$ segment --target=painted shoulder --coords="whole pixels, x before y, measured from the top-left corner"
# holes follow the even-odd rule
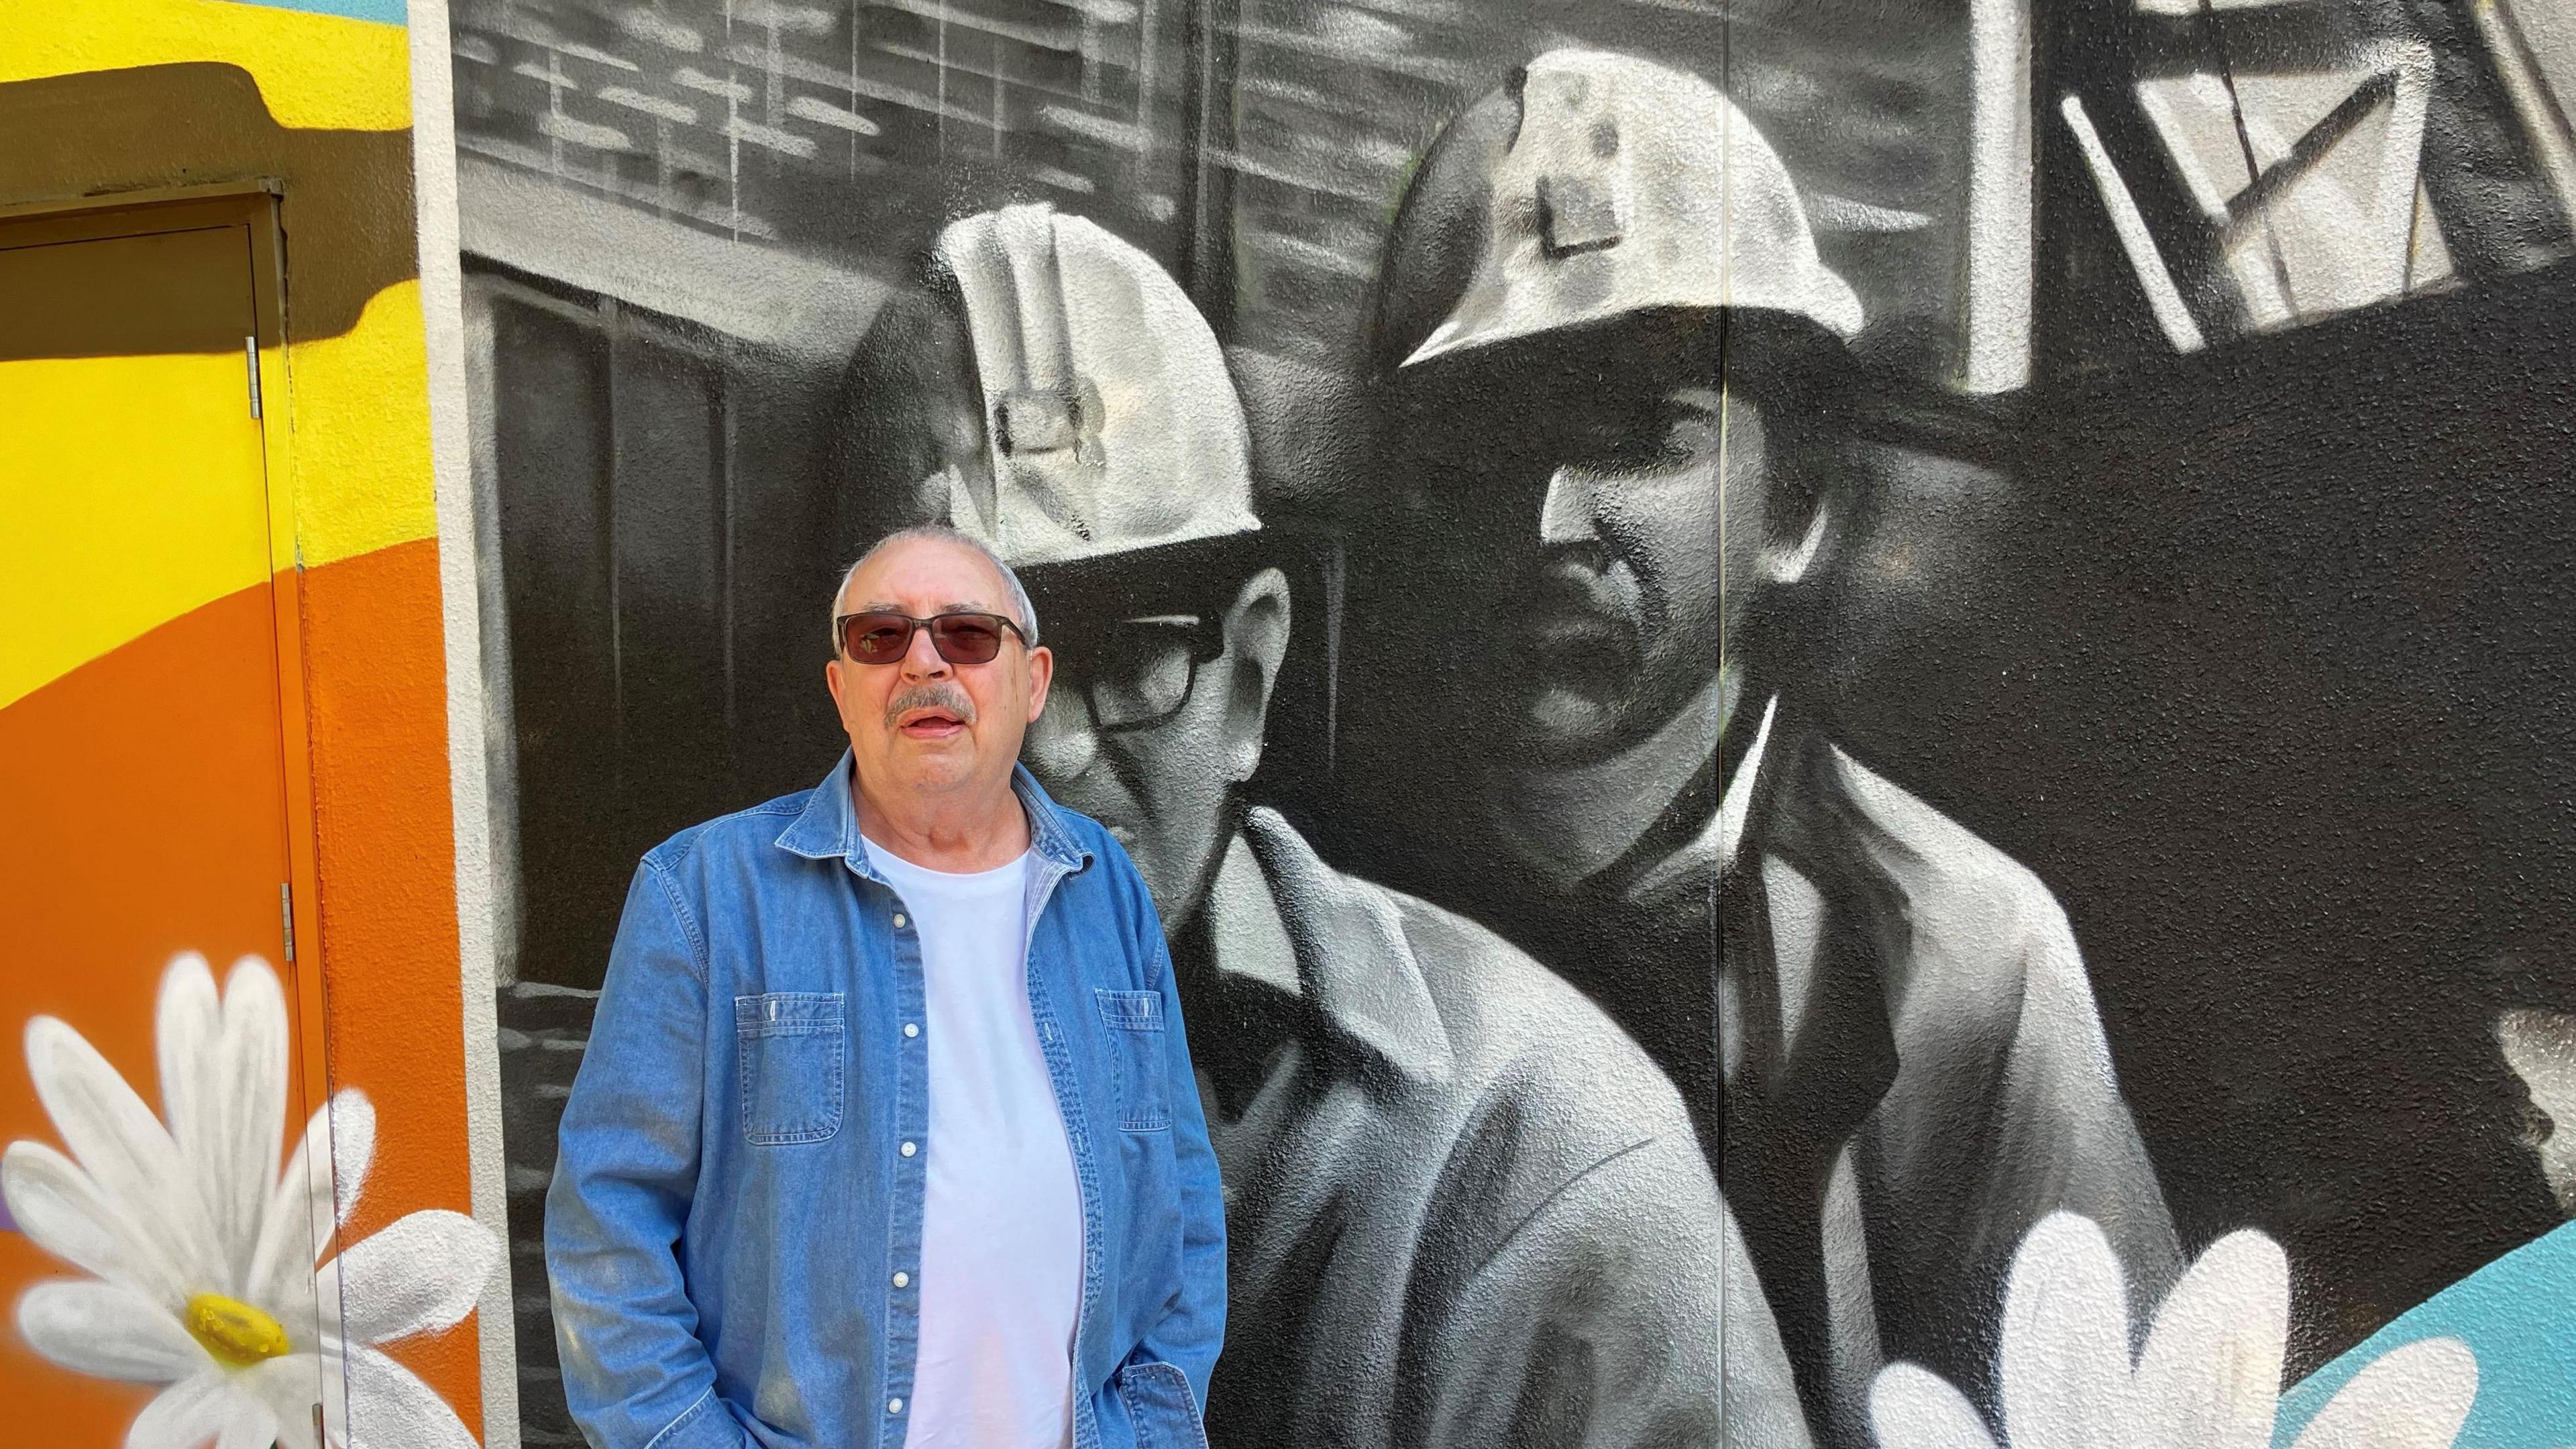
[[[1837,746],[1825,746],[1823,768],[1832,795],[1831,814],[1842,828],[1835,832],[1847,866],[1857,866],[1887,887],[1919,938],[1927,931],[1954,951],[2022,957],[2037,949],[2073,951],[2073,931],[2057,898],[2034,872],[1916,795],[1865,766]]]
[[[1518,1091],[1572,1105],[1628,1126],[1649,1125],[1687,1140],[1692,1133],[1678,1093],[1642,1049],[1589,997],[1530,955],[1481,923],[1401,892],[1354,879],[1354,887],[1378,894],[1393,908],[1428,995],[1446,1031],[1461,1087],[1484,1090],[1506,1080]]]

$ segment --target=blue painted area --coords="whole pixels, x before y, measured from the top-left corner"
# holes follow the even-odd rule
[[[2576,1443],[2576,1223],[2502,1257],[2413,1309],[2285,1394],[2276,1423],[2275,1449],[2286,1449],[2336,1392],[2382,1353],[2425,1338],[2452,1337],[2467,1342],[2479,1365],[2479,1393],[2454,1449],[2563,1449]]]
[[[252,4],[396,25],[407,25],[407,0],[233,0],[233,3]]]

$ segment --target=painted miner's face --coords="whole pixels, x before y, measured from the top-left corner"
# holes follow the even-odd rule
[[[1060,699],[1029,732],[1024,761],[1055,798],[1101,822],[1128,852],[1153,894],[1167,929],[1180,930],[1194,920],[1232,828],[1234,792],[1257,768],[1263,752],[1269,699],[1286,647],[1290,611],[1286,578],[1277,568],[1253,568],[1245,544],[1215,541],[1030,571],[1028,582],[1064,670]]]
[[[1539,503],[1530,601],[1516,625],[1531,665],[1523,702],[1531,744],[1550,759],[1594,758],[1648,733],[1698,697],[1716,673],[1721,630],[1732,621],[1722,565],[1734,551],[1720,546],[1729,512],[1758,505],[1764,436],[1761,412],[1742,398],[1724,399],[1714,385],[1680,381],[1667,386],[1643,385],[1587,410],[1578,427],[1565,433]]]
[[[1579,765],[1629,748],[1705,702],[1719,675],[1721,636],[1732,640],[1757,600],[1787,458],[1779,446],[1782,418],[1741,386],[1722,387],[1714,318],[1673,314],[1585,332],[1544,336],[1469,357],[1414,395],[1400,451],[1426,566],[1422,597],[1447,596],[1456,686],[1481,709],[1507,708],[1513,721],[1508,743],[1536,767]]]

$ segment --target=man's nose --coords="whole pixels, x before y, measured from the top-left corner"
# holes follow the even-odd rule
[[[1057,690],[1045,711],[1030,722],[1023,740],[1023,753],[1030,770],[1044,782],[1063,782],[1078,779],[1097,763],[1101,741],[1084,690],[1077,688]]]
[[[927,680],[951,674],[951,665],[938,652],[929,627],[916,626],[902,662],[902,676],[908,680]]]
[[[1564,545],[1595,541],[1599,538],[1594,519],[1594,485],[1582,471],[1568,466],[1560,466],[1551,475],[1543,502],[1540,523],[1541,542],[1551,545]]]

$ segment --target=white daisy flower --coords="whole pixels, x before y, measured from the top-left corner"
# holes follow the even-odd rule
[[[501,1251],[491,1234],[456,1212],[416,1211],[315,1268],[315,1256],[356,1206],[375,1148],[375,1115],[364,1093],[345,1089],[311,1119],[291,1160],[279,1171],[291,1063],[286,1003],[275,973],[257,956],[237,962],[220,997],[205,959],[190,953],[174,960],[161,985],[155,1035],[166,1125],[78,1031],[50,1015],[29,1020],[24,1047],[36,1091],[69,1154],[37,1141],[14,1141],[0,1157],[0,1198],[30,1240],[91,1276],[38,1283],[18,1301],[16,1323],[29,1346],[59,1366],[102,1378],[166,1386],[129,1426],[126,1449],[316,1449],[473,1448],[476,1440],[434,1390],[375,1346],[458,1323],[473,1307]]]
[[[2157,1308],[2143,1351],[2132,1365],[2126,1287],[2118,1261],[2099,1226],[2080,1216],[2058,1212],[2034,1227],[2016,1254],[2006,1293],[2000,1353],[2003,1435],[1992,1434],[1966,1398],[1941,1378],[1911,1364],[1881,1370],[1871,1392],[1871,1424],[1882,1449],[2265,1449],[2272,1445],[2289,1322],[2289,1272],[2281,1247],[2260,1232],[2239,1231],[2210,1246]],[[2450,1449],[2477,1393],[2478,1365],[2464,1342],[2437,1337],[2405,1345],[2375,1360],[2336,1394],[2298,1437],[2291,1449]]]

